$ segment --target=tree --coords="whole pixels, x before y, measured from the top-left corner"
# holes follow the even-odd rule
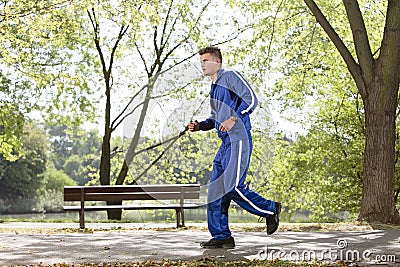
[[[13,161],[18,159],[20,154],[22,153],[22,144],[21,142],[23,125],[25,121],[24,115],[19,109],[18,105],[11,103],[1,103],[0,106],[1,111],[0,116],[0,144],[1,142],[0,150],[0,154],[3,154],[4,159]]]
[[[356,84],[364,104],[365,114],[365,141],[362,202],[359,219],[369,222],[400,223],[400,218],[395,206],[394,197],[395,144],[395,124],[400,77],[400,19],[398,15],[400,11],[400,2],[393,0],[388,0],[384,30],[378,57],[374,57],[369,41],[364,19],[357,1],[353,0],[347,0],[343,2],[351,30],[353,34],[354,45],[358,63],[354,57],[313,0],[304,0],[308,7],[326,33],[334,44],[344,60]]]
[[[47,168],[43,175],[44,177],[45,187],[44,185],[44,190],[51,190],[59,192],[62,194],[64,186],[73,186],[77,185],[77,182],[72,179],[66,174],[62,171],[51,167]]]

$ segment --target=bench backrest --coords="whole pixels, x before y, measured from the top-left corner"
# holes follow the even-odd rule
[[[134,200],[178,200],[182,201],[185,199],[198,199],[200,195],[200,184],[169,184],[167,185],[129,185],[121,186],[117,185],[109,186],[64,186],[64,201],[111,201]]]

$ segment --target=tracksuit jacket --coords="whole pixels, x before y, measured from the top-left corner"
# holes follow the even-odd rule
[[[214,128],[218,131],[218,135],[222,142],[220,147],[215,157],[209,186],[208,187],[208,203],[207,207],[208,227],[212,237],[218,240],[223,240],[230,237],[231,233],[228,224],[228,211],[231,200],[235,201],[240,206],[251,213],[263,217],[267,217],[273,215],[275,210],[275,202],[266,199],[250,189],[245,180],[249,165],[252,148],[251,125],[249,116],[254,110],[258,103],[257,97],[249,84],[238,72],[231,70],[220,69],[216,80],[211,85],[210,96],[211,116],[200,123],[200,130],[206,131]],[[230,116],[238,116],[238,121],[229,132],[223,132],[218,129],[221,123],[230,118]]]

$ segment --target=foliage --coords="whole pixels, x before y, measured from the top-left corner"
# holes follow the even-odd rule
[[[50,150],[54,156],[50,155],[50,160],[56,169],[61,169],[64,165],[66,160],[71,154],[72,148],[74,144],[74,140],[74,136],[71,137],[71,133],[66,125],[50,125],[46,126],[46,131],[48,135],[49,140],[51,144]],[[77,139],[76,135],[75,139]]]
[[[303,136],[294,136],[295,140],[280,142],[276,151],[274,165],[268,177],[269,182],[266,192],[287,203],[287,210],[290,215],[297,210],[310,211],[312,220],[326,220],[335,219],[339,211],[357,212],[361,201],[361,188],[363,173],[363,157],[365,137],[364,124],[365,115],[363,102],[348,69],[339,53],[320,25],[316,21],[303,1],[287,1],[283,2],[263,1],[263,3],[252,3],[244,6],[246,10],[251,10],[257,19],[254,24],[253,37],[243,41],[239,55],[245,55],[250,52],[255,56],[248,62],[257,74],[253,76],[259,80],[266,76],[275,82],[271,87],[267,84],[266,96],[275,103],[279,103],[279,109],[285,119],[301,123],[308,133]],[[383,2],[359,1],[361,11],[365,21],[369,40],[374,57],[378,58],[387,5]],[[322,11],[351,53],[356,58],[355,45],[343,5],[336,0],[319,5]],[[397,178],[395,190],[400,188]]]
[[[77,185],[77,182],[72,179],[66,174],[63,171],[52,168],[47,168],[45,172],[43,173],[44,179],[44,184],[43,191],[52,190],[60,192],[62,192],[64,186],[70,186]]]
[[[22,138],[24,155],[15,161],[9,161],[4,158],[3,155],[0,155],[0,165],[2,170],[0,174],[0,194],[1,198],[11,210],[17,210],[13,205],[19,202],[25,205],[25,209],[31,209],[28,199],[34,198],[39,189],[44,185],[44,180],[41,174],[45,171],[47,159],[47,140],[43,130],[32,123],[25,124],[23,130],[23,134]]]
[[[225,16],[218,21],[210,20],[210,15],[206,12],[221,5],[208,1],[199,6],[192,1],[157,1],[133,2],[129,4],[124,1],[119,1],[110,6],[108,3],[96,5],[88,12],[92,27],[93,35],[101,66],[97,71],[103,74],[105,85],[104,91],[106,96],[104,114],[105,130],[103,140],[102,154],[100,168],[100,176],[101,184],[108,184],[110,179],[110,163],[109,159],[111,134],[120,125],[123,120],[129,121],[130,127],[128,135],[133,136],[127,150],[125,161],[115,183],[120,184],[124,183],[128,169],[128,165],[135,169],[136,164],[131,164],[135,158],[144,127],[144,123],[149,117],[151,107],[160,103],[164,99],[186,100],[186,90],[182,90],[191,82],[190,78],[184,81],[188,84],[181,84],[182,71],[187,72],[184,67],[179,69],[197,54],[198,45],[211,42],[220,43],[227,42],[235,38],[242,30],[238,22],[230,16]],[[120,95],[116,102],[113,93],[119,91],[129,91],[131,96],[125,107]],[[220,32],[217,38],[208,36],[215,28],[228,25],[232,31]],[[115,101],[121,111],[113,120],[111,117],[111,105]],[[101,29],[111,26],[116,34],[112,35],[102,35]],[[162,74],[169,77],[168,83],[161,82],[164,86],[157,86]],[[124,80],[123,87],[117,82],[111,84],[111,78],[113,82]],[[189,96],[194,96],[192,87]]]
[[[17,0],[0,2],[1,9],[0,16],[0,48],[1,84],[0,89],[1,109],[5,111],[1,124],[3,129],[1,136],[3,140],[1,148],[4,157],[14,160],[22,155],[21,146],[21,133],[13,129],[14,126],[23,124],[26,116],[32,111],[43,111],[42,116],[49,121],[55,123],[62,121],[67,124],[79,124],[88,119],[93,118],[92,101],[88,98],[92,93],[90,86],[91,79],[87,72],[91,67],[90,55],[86,47],[87,42],[82,32],[81,7],[85,1],[64,1],[56,0],[36,1]],[[16,148],[11,153],[10,147]]]
[[[2,172],[0,178],[0,190],[2,198],[29,197],[33,195],[42,185],[43,179],[40,175],[45,171],[47,157],[46,146],[47,142],[46,137],[41,129],[40,129],[32,123],[25,125],[23,139],[24,143],[23,148],[24,152],[24,156],[13,162],[5,160],[2,155],[0,161]]]
[[[346,219],[353,219],[354,214],[358,212],[361,199],[361,180],[359,176],[361,167],[362,155],[356,147],[354,151],[344,152],[338,148],[338,142],[323,132],[310,131],[306,136],[299,137],[297,142],[292,143],[287,140],[282,140],[278,143],[273,165],[268,176],[268,185],[267,190],[268,194],[285,203],[286,208],[285,213],[289,221],[296,218],[296,212],[309,213],[311,221],[334,221]],[[347,148],[349,151],[354,144],[349,144]]]
[[[208,183],[212,160],[219,143],[214,133],[185,134],[173,143],[167,142],[151,150],[145,149],[180,133],[189,119],[201,117],[195,112],[207,91],[200,80],[192,80],[193,60],[199,47],[218,43],[224,52],[224,63],[239,70],[259,89],[261,98],[266,96],[270,102],[278,103],[281,115],[290,121],[300,122],[308,132],[303,136],[294,136],[291,141],[282,134],[275,143],[258,130],[254,131],[254,150],[248,177],[252,187],[268,198],[283,201],[289,220],[295,219],[295,211],[308,212],[312,221],[338,220],[343,214],[355,214],[360,204],[364,142],[364,106],[356,87],[341,57],[302,1],[230,1],[226,5],[221,2],[205,2],[200,6],[191,1],[67,1],[53,0],[37,1],[17,0],[0,2],[0,100],[0,186],[1,197],[10,194],[33,199],[38,189],[46,185],[46,175],[59,177],[62,181],[68,180],[61,171],[80,184],[98,184],[101,140],[97,131],[85,132],[76,125],[94,118],[93,107],[104,94],[92,94],[103,90],[104,78],[108,77],[111,101],[110,122],[105,128],[114,131],[125,123],[124,138],[110,138],[110,176],[112,184],[116,183],[134,132],[140,133],[125,183]],[[372,50],[378,55],[385,17],[385,2],[358,1],[363,12]],[[329,1],[320,6],[351,52],[355,56],[351,31],[345,23],[345,12],[339,1]],[[42,111],[50,125],[46,126],[51,143],[48,172],[41,176],[46,164],[47,147],[41,137],[27,139],[25,127],[31,127],[26,115],[37,110]],[[157,105],[165,115],[171,105],[178,102],[172,115],[157,118],[152,122]],[[396,182],[395,191],[400,192],[400,163],[396,157]],[[142,107],[144,116],[144,125],[137,124]],[[213,8],[224,15],[215,21]],[[396,141],[397,158],[400,152],[398,135]],[[103,55],[98,54],[97,40]],[[144,104],[146,99],[150,99],[146,110]],[[61,197],[50,194],[47,199]]]
[[[84,130],[76,126],[73,131],[69,129],[67,125],[60,124],[55,126],[50,125],[46,125],[48,137],[51,143],[50,150],[51,152],[49,158],[51,162],[50,166],[54,166],[54,168],[63,172],[79,184],[82,185],[86,184],[98,170],[98,166],[99,158],[98,154],[100,149],[100,138],[97,130]]]
[[[44,181],[44,186],[37,192],[35,200],[36,204],[36,210],[49,212],[54,211],[60,211],[63,205],[63,190],[64,186],[70,186],[77,185],[77,182],[72,179],[66,174],[63,171],[50,167],[43,173]]]
[[[314,99],[312,109],[308,109],[307,119],[309,127],[308,133],[304,136],[299,136],[292,145],[284,141],[276,153],[275,166],[270,178],[275,181],[271,182],[276,186],[283,181],[286,188],[278,187],[273,191],[281,198],[288,202],[288,215],[298,210],[311,212],[310,219],[319,221],[336,220],[344,215],[339,213],[346,211],[352,215],[359,211],[361,199],[362,166],[363,162],[364,136],[362,105],[359,95],[355,92],[346,74],[340,79],[332,77],[336,72],[326,70],[322,75],[323,80],[318,93],[324,97]],[[282,80],[278,84],[279,87],[286,81]],[[295,100],[286,97],[287,101]]]
[[[11,79],[5,77],[3,72],[0,72],[0,107],[1,111],[0,116],[0,154],[2,154],[5,159],[12,161],[16,160],[22,153],[22,145],[21,140],[23,133],[23,125],[25,121],[24,113],[30,110],[29,98],[25,94],[21,94],[24,84],[15,83],[13,86]],[[14,91],[21,92],[19,93],[14,93]]]

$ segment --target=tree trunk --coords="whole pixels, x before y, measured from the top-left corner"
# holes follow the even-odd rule
[[[398,84],[388,84],[385,80],[383,70],[378,68],[375,81],[372,88],[367,88],[368,94],[364,100],[365,110],[365,132],[366,138],[363,170],[364,174],[362,185],[362,202],[359,216],[359,220],[370,222],[389,223],[399,223],[399,214],[395,207],[394,177],[395,165],[395,118],[397,103],[397,98]]]
[[[117,178],[116,183],[118,185],[122,185],[124,182],[129,170],[129,167],[126,160],[124,160],[123,165],[121,168],[121,169]]]
[[[133,160],[136,154],[135,151],[139,143],[140,136],[144,123],[147,113],[149,105],[153,91],[153,87],[156,79],[157,79],[158,74],[152,77],[149,77],[149,80],[146,93],[145,98],[143,102],[142,109],[138,121],[133,138],[132,139],[128,148],[124,162],[116,181],[116,184],[121,185],[123,184],[125,180],[129,170],[129,166]]]
[[[100,164],[100,185],[110,185],[110,173],[111,165],[110,161],[111,155],[110,145],[112,130],[110,126],[111,122],[111,100],[110,93],[111,89],[109,83],[110,85],[110,76],[105,74],[106,92],[106,98],[105,121],[105,130],[103,138],[102,147],[101,159]],[[107,215],[109,220],[121,220],[122,216],[122,210],[108,210]],[[120,205],[123,203],[120,201],[109,201],[105,203],[108,205]]]
[[[111,131],[106,127],[105,133],[103,137],[102,148],[100,166],[100,174],[99,172],[100,178],[100,184],[103,185],[110,185],[110,147]]]
[[[100,184],[103,185],[110,185],[110,147],[111,133],[111,129],[108,127],[106,127],[105,133],[103,138],[102,151],[100,167]],[[111,210],[107,211],[108,220],[121,220],[122,216],[122,210]],[[105,203],[108,205],[120,205],[123,203],[120,201],[109,201]]]

